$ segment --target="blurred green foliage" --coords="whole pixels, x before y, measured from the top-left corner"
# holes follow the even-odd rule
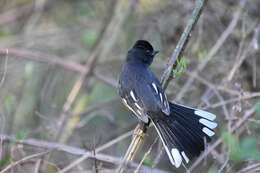
[[[238,136],[236,136],[231,133],[227,131],[223,131],[225,132],[222,132],[222,137],[225,144],[227,145],[228,149],[229,159],[233,161],[239,161],[240,159],[240,152],[239,141],[237,137]]]
[[[27,137],[28,131],[27,129],[21,129],[17,130],[17,132],[15,133],[15,137],[18,141],[19,140],[23,139]]]
[[[5,155],[0,161],[0,167],[1,167],[11,162],[12,161],[12,157],[9,155]]]
[[[105,84],[101,82],[95,82],[95,83],[92,90],[90,94],[90,102],[89,100],[90,105],[97,104],[97,103],[105,100],[117,95],[117,91],[116,88],[114,88]]]
[[[230,160],[235,162],[239,162],[250,159],[260,160],[260,151],[257,147],[256,136],[246,136],[239,140],[237,136],[227,131],[226,131],[222,133],[222,137],[224,142],[227,146],[229,151],[229,158]]]
[[[177,68],[173,69],[173,76],[179,76],[183,73],[186,66],[185,58],[187,57],[182,56],[184,57],[182,57],[179,59],[177,59]]]
[[[83,30],[82,36],[81,38],[84,45],[89,46],[93,45],[96,41],[98,37],[98,35],[97,31],[92,30],[88,31],[90,30],[85,30],[84,32]]]
[[[255,105],[256,115],[260,116],[260,101],[259,101],[258,102],[257,101]]]
[[[154,162],[153,163],[153,158],[152,160],[151,156],[147,155],[144,159],[143,164],[148,166],[152,166]]]
[[[210,167],[208,171],[206,172],[209,173],[217,173],[218,172],[218,168],[214,167]]]

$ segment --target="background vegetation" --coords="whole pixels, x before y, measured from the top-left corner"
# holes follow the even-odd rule
[[[137,120],[123,107],[115,89],[120,68],[128,50],[137,39],[146,39],[152,42],[155,48],[161,50],[152,66],[153,71],[160,77],[173,50],[194,7],[195,1],[189,0],[90,0],[86,1],[82,0],[0,0],[0,7],[0,168],[1,172],[78,172],[82,173],[97,172],[115,172],[130,142]],[[221,0],[208,2],[191,36],[184,53],[184,58],[179,69],[173,71],[175,77],[170,83],[166,91],[169,99],[179,103],[208,110],[216,114],[219,125],[216,131],[216,136],[208,147],[206,152],[184,168],[176,169],[171,165],[160,142],[154,142],[157,136],[153,127],[149,129],[143,145],[134,162],[130,163],[127,172],[153,172],[157,173],[180,172],[205,172],[209,173],[230,172],[260,172],[260,65],[260,1],[256,0],[244,1]],[[143,164],[138,171],[137,166],[143,158]]]

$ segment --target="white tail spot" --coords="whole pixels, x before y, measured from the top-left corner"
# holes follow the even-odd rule
[[[215,133],[211,130],[205,127],[201,130],[204,132],[204,133],[210,137],[214,135]]]
[[[204,125],[212,129],[213,129],[217,127],[217,123],[213,122],[210,121],[202,118],[203,119],[199,119],[199,122]]]
[[[197,115],[212,121],[216,118],[216,115],[213,114],[202,110],[196,110],[194,113]]]
[[[174,159],[176,168],[179,168],[181,164],[182,160],[182,158],[179,151],[177,150],[179,149],[173,148],[171,151],[172,155]]]
[[[186,163],[190,162],[189,161],[189,159],[186,155],[184,151],[181,152],[181,153]]]
[[[169,149],[166,145],[161,135],[159,130],[155,124],[153,123],[156,130],[162,142],[168,156],[170,161],[172,164],[173,165],[175,166],[175,163],[171,153]]]

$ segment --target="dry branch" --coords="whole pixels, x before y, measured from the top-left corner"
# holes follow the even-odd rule
[[[36,139],[25,139],[19,140],[13,137],[5,135],[0,135],[0,139],[4,142],[11,142],[20,144],[33,146],[38,148],[42,148],[60,151],[68,153],[74,155],[78,156],[85,155],[89,156],[89,158],[97,159],[97,160],[113,164],[118,165],[121,163],[121,158],[104,154],[98,153],[94,155],[92,152],[84,149],[79,148],[61,144],[50,142],[45,141]],[[158,169],[154,169],[147,166],[142,166],[140,170],[144,172],[146,171],[148,172],[154,170],[152,171],[163,173],[169,173],[169,172]],[[138,165],[138,163],[133,162],[129,162],[128,166],[131,168],[136,168]]]
[[[18,49],[12,48],[4,48],[0,49],[0,56],[2,55],[6,55],[7,50],[8,50],[8,54],[9,56],[22,57],[22,58],[40,62],[44,62],[49,64],[52,65],[57,65],[67,69],[73,71],[81,73],[84,73],[86,69],[85,68],[84,66],[78,63],[74,62],[70,60],[66,60],[62,58],[52,55],[50,55],[35,51],[31,50]]]
[[[235,28],[240,18],[240,16],[242,12],[242,6],[244,6],[244,3],[243,3],[241,7],[235,12],[232,20],[226,29],[221,35],[209,52],[203,60],[198,66],[196,70],[191,73],[192,76],[186,82],[182,87],[181,91],[178,94],[176,98],[178,101],[182,99],[182,98],[188,90],[194,81],[195,77],[193,76],[197,76],[197,74],[203,70],[211,59],[214,57],[219,50],[224,44],[224,43],[233,31]],[[244,2],[246,1],[242,1]]]
[[[38,153],[31,155],[27,156],[20,160],[14,162],[10,164],[1,171],[0,173],[4,173],[9,171],[9,170],[13,168],[19,164],[23,163],[27,161],[35,158],[40,157],[48,153],[49,152],[40,152],[42,153]]]

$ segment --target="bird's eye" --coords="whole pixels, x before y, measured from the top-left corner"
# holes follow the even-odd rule
[[[146,50],[147,53],[150,53],[150,50]]]

